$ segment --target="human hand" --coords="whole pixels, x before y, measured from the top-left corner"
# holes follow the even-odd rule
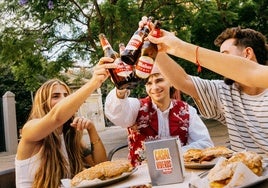
[[[145,40],[149,40],[149,41],[158,45],[158,52],[165,52],[170,54],[175,55],[176,48],[181,46],[183,43],[183,41],[177,37],[175,35],[173,32],[171,32],[161,29],[161,37],[155,37],[152,35],[155,26],[153,22],[152,22],[148,20],[150,19],[145,16],[143,16],[141,20],[139,22],[139,28],[141,28],[145,25],[147,24],[149,27],[151,32],[150,32],[148,36]]]
[[[73,121],[70,125],[75,128],[77,129],[75,130],[81,131],[85,129],[90,130],[90,127],[91,129],[94,125],[92,121],[86,118],[80,117],[75,117]]]
[[[98,82],[97,83],[99,88],[101,85],[109,76],[110,75],[108,69],[112,68],[116,68],[117,66],[116,64],[112,63],[115,60],[112,58],[106,57],[102,57],[99,61],[98,63],[93,69],[92,81]]]
[[[149,17],[149,19],[147,16],[143,16],[139,22],[139,24],[138,22],[139,28],[143,28],[145,25],[149,25],[148,26],[150,29],[151,32],[154,28],[154,25],[151,18],[153,17]]]
[[[118,98],[122,99],[129,95],[130,94],[130,90],[128,89],[122,89],[120,90],[116,88],[116,94]]]
[[[147,38],[147,39],[153,43],[157,44],[158,46],[158,52],[164,52],[168,53],[172,55],[175,55],[176,51],[176,49],[182,46],[183,42],[182,40],[175,36],[176,35],[172,32],[171,32],[161,29],[161,37],[153,37],[150,33]]]

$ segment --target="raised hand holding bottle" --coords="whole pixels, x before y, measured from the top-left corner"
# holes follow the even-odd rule
[[[150,29],[149,24],[146,24],[141,27],[138,28],[138,29],[133,35],[127,45],[125,50],[124,51],[121,55],[121,59],[126,63],[130,65],[134,65],[140,56],[141,52],[141,47],[144,41],[144,38],[147,37],[150,31]],[[148,20],[149,19],[145,16],[141,18],[143,22],[147,22]]]
[[[136,75],[141,78],[144,79],[146,79],[150,74],[153,68],[154,61],[158,52],[157,45],[147,40],[148,41],[144,41],[141,51],[141,55],[137,63],[136,68]],[[152,32],[152,35],[156,37],[160,37],[161,35],[160,27],[160,23],[157,19],[154,24],[154,28]]]
[[[104,52],[104,56],[107,57],[113,58],[115,63],[118,65],[118,68],[113,69],[109,69],[109,74],[110,72],[111,79],[115,86],[119,89],[131,89],[135,87],[138,83],[134,81],[132,72],[133,72],[132,67],[128,68],[128,70],[126,70],[126,68],[119,55],[116,51],[114,51],[112,47],[108,41],[105,35],[101,33],[99,36],[99,39]]]

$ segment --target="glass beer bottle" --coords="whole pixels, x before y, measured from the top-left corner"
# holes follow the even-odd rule
[[[119,69],[117,74],[120,76],[126,76],[124,77],[131,75],[129,74],[133,74],[133,66],[127,64],[122,61],[121,61],[119,65],[120,65]],[[120,43],[119,46],[119,50],[120,56],[125,49],[125,47],[124,43]]]
[[[131,89],[135,87],[136,87],[137,83],[133,80],[133,74],[129,74],[134,71],[132,69],[127,71],[119,55],[116,51],[114,51],[112,47],[108,41],[106,37],[102,32],[100,35],[99,33],[99,38],[102,48],[104,52],[104,56],[107,57],[113,58],[115,63],[119,65],[118,68],[113,69],[109,69],[109,74],[110,72],[111,79],[115,86],[119,89]]]
[[[153,68],[154,61],[156,57],[158,51],[157,44],[152,43],[149,41],[144,41],[144,42],[141,49],[141,56],[140,56],[136,66],[135,72],[137,77],[144,79],[148,78]],[[160,21],[156,20],[154,24],[155,26],[152,32],[152,35],[155,37],[159,37],[161,36],[160,25]]]
[[[126,63],[130,65],[134,65],[138,59],[141,53],[141,47],[143,43],[145,37],[147,37],[150,31],[150,29],[149,24],[145,24],[143,27],[139,28],[138,29],[133,35],[127,45],[125,50],[124,51],[121,55],[121,59]],[[142,19],[143,22],[148,22],[150,21],[150,17],[149,19],[145,16],[143,16]]]

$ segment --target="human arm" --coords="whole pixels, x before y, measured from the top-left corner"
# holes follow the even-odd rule
[[[110,91],[106,98],[105,105],[104,104],[105,113],[106,117],[113,123],[118,126],[124,127],[125,128],[129,126],[134,124],[136,121],[140,105],[140,103],[138,99],[125,96],[125,95],[122,91],[121,95],[119,90],[119,93],[115,87],[114,89]]]
[[[97,164],[102,162],[107,161],[107,156],[105,148],[103,143],[98,133],[94,124],[91,120],[85,118],[77,117],[75,117],[71,126],[75,127],[78,131],[85,130],[83,129],[87,130],[88,136],[91,144],[90,153],[86,153],[88,154],[84,156],[84,160],[89,166],[93,166]],[[83,143],[85,149],[88,149],[86,145]]]
[[[22,140],[30,142],[37,142],[41,140],[62,125],[76,113],[79,108],[90,95],[92,93],[107,79],[109,75],[107,69],[108,68],[114,68],[114,65],[112,63],[104,64],[101,62],[108,61],[114,61],[110,58],[102,58],[99,64],[96,65],[92,78],[88,82],[75,92],[65,97],[58,102],[47,114],[42,117],[37,119],[33,119],[27,122],[23,128],[22,133]],[[34,104],[37,105],[39,104]]]
[[[182,40],[177,37],[172,33],[161,29],[162,33],[162,37],[158,38],[149,35],[148,38],[151,42],[158,44],[159,52],[165,52],[178,57],[182,58],[191,62],[197,65],[197,59],[201,66],[202,66],[226,77],[250,86],[260,87],[267,88],[268,86],[267,78],[268,72],[268,67],[257,63],[254,61],[250,60],[250,57],[246,58],[234,55],[225,54],[204,48],[200,47],[197,50],[197,46],[186,42]]]
[[[187,145],[182,147],[182,151],[184,152],[191,148],[202,148],[213,147],[214,145],[210,137],[210,135],[206,126],[201,119],[197,113],[196,109],[195,109],[191,106],[189,106],[190,117],[189,124],[189,132],[188,143]]]
[[[170,83],[177,89],[188,95],[189,95],[197,100],[198,100],[198,95],[195,87],[190,75],[188,75],[182,67],[178,64],[167,54],[163,52],[158,52],[158,54],[155,60],[155,62],[157,65],[162,75],[169,80]]]

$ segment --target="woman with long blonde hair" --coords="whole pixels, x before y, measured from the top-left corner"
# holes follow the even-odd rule
[[[107,69],[116,67],[111,63],[105,64],[102,62],[112,62],[112,58],[101,58],[99,63],[95,66],[92,79],[75,92],[71,94],[69,87],[64,83],[57,79],[53,79],[46,82],[37,90],[30,115],[28,120],[23,127],[15,161],[16,173],[16,188],[24,187],[45,188],[56,188],[61,186],[60,180],[64,178],[71,178],[76,174],[84,169],[86,164],[90,166],[107,160],[106,151],[93,123],[85,118],[75,117],[75,113],[88,97],[106,80],[109,75]],[[83,156],[84,147],[82,140],[83,129],[86,129],[92,146],[91,151],[90,163],[87,156]]]

